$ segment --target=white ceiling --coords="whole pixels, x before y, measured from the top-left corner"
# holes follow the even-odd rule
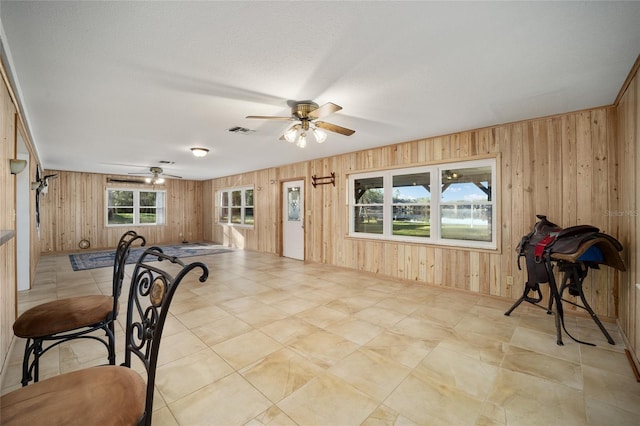
[[[640,2],[201,2],[161,2],[1,1],[2,42],[43,168],[118,174],[142,172],[164,160],[176,163],[164,166],[165,172],[191,179],[207,179],[474,128],[612,104],[640,52]],[[310,142],[305,150],[277,139],[289,122],[245,119],[247,115],[289,115],[288,100],[308,100],[321,104],[331,101],[345,108],[322,120],[357,130],[351,137],[331,133],[323,145]],[[188,148],[201,145],[212,150],[206,158],[194,158]],[[226,130],[237,125],[256,130],[249,134],[233,134]]]

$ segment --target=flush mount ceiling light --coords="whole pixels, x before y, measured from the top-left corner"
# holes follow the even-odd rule
[[[192,147],[191,150],[194,156],[199,157],[203,157],[207,155],[209,151],[209,149],[200,147]]]
[[[308,133],[312,133],[315,139],[319,143],[325,142],[327,135],[326,130],[348,136],[352,135],[356,131],[333,124],[321,121],[316,121],[317,119],[341,110],[343,108],[330,102],[319,107],[316,103],[309,101],[291,101],[287,103],[291,106],[291,116],[287,117],[275,116],[247,116],[247,118],[252,118],[274,120],[282,120],[297,121],[298,123],[293,125],[286,130],[280,139],[285,140],[290,143],[295,143],[298,147],[303,148],[306,146]]]

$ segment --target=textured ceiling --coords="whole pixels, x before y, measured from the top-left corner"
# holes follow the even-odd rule
[[[43,168],[121,174],[142,172],[164,160],[176,163],[164,166],[166,172],[192,179],[206,179],[474,128],[612,104],[640,51],[640,2],[141,2],[1,1],[2,43]],[[247,115],[289,115],[288,100],[312,100],[319,104],[331,101],[345,108],[322,120],[357,130],[351,137],[331,133],[324,144],[311,143],[303,150],[278,139],[288,122],[245,119]],[[212,150],[206,158],[194,158],[188,148],[201,145]],[[256,131],[246,134],[233,134],[226,130],[237,125]]]

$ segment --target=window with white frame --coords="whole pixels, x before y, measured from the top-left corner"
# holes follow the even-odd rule
[[[237,188],[220,190],[218,194],[218,223],[222,224],[244,226],[254,226],[254,191],[253,187],[243,187]]]
[[[155,190],[124,189],[108,188],[106,196],[107,198],[107,217],[106,222],[108,226],[154,225],[161,225],[165,223],[165,191]]]
[[[496,158],[485,159],[355,174],[349,176],[349,194],[350,236],[367,238],[496,249],[496,210],[495,206],[496,170]]]

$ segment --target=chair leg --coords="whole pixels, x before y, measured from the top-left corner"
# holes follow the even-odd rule
[[[115,347],[115,337],[114,322],[116,321],[112,321],[107,324],[106,331],[106,335],[108,339],[108,360],[110,365],[115,365],[116,360]]]
[[[28,338],[25,347],[25,351],[23,361],[23,369],[21,382],[23,387],[28,385],[29,381],[33,380],[34,383],[39,381],[39,358],[43,351],[42,348],[42,339],[34,339]],[[31,356],[33,356],[33,361],[30,362]]]

